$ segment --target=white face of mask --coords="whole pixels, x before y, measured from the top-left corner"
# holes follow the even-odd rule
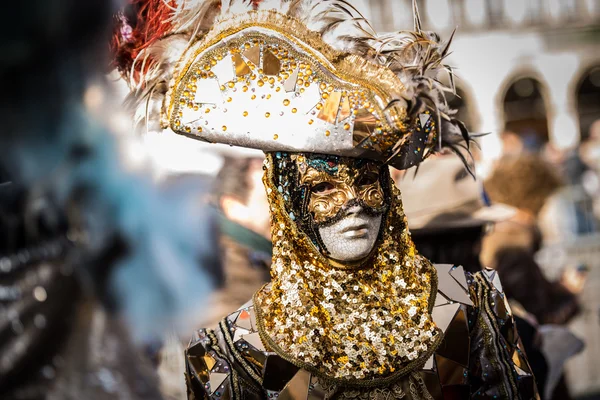
[[[377,240],[383,215],[370,215],[365,212],[361,206],[355,206],[350,208],[344,217],[337,221],[326,226],[322,226],[318,228],[322,241],[329,253],[329,257],[338,261],[347,262],[358,261],[368,256],[372,250]]]

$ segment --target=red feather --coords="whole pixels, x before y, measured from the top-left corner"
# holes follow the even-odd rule
[[[111,44],[111,48],[113,56],[113,66],[118,69],[124,78],[128,80],[132,78],[136,80],[142,71],[138,69],[131,71],[132,65],[140,52],[161,38],[173,28],[168,20],[172,12],[172,7],[176,7],[175,0],[130,0],[128,4],[123,11],[116,16]],[[152,65],[152,60],[146,64],[146,69]],[[135,65],[141,69],[141,62]]]

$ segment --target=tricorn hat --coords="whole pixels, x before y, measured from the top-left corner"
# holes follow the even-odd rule
[[[438,73],[449,72],[452,83],[452,69],[443,64],[450,42],[442,43],[436,34],[422,30],[415,0],[413,30],[378,35],[349,2],[343,0],[185,1],[173,1],[160,28],[165,31],[161,37],[142,45],[134,61],[121,67],[130,80],[133,91],[131,99],[136,108],[139,121],[148,124],[196,139],[270,151],[308,152],[375,159],[401,169],[416,165],[441,146],[468,147],[469,136],[463,124],[453,118],[445,99],[445,93],[454,89],[439,82]],[[127,30],[129,37],[135,37],[135,31]],[[162,14],[156,11],[154,21]]]

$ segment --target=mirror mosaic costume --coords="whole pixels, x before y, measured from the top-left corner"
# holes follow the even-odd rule
[[[404,169],[418,164],[439,147],[466,148],[470,140],[462,123],[453,119],[443,97],[447,89],[431,76],[447,68],[442,64],[450,43],[442,44],[436,34],[422,30],[415,5],[415,30],[378,36],[347,1],[244,1],[179,2],[173,9],[171,34],[142,51],[137,62],[153,62],[140,79],[132,96],[137,103],[141,122],[152,125],[160,114],[160,126],[195,139],[261,149],[267,152],[264,181],[270,203],[273,245],[272,281],[256,293],[248,304],[222,320],[215,330],[198,330],[185,353],[189,399],[392,399],[537,398],[536,387],[497,275],[492,270],[466,275],[461,266],[433,265],[415,251],[402,209],[401,196],[391,180],[387,165]]]

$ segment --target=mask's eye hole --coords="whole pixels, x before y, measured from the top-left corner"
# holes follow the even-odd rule
[[[367,173],[359,178],[356,183],[359,186],[366,186],[375,184],[378,180],[379,178],[377,174],[373,173]]]
[[[311,192],[314,193],[323,194],[328,193],[334,189],[334,185],[332,183],[328,182],[323,182],[316,185],[311,188]]]

